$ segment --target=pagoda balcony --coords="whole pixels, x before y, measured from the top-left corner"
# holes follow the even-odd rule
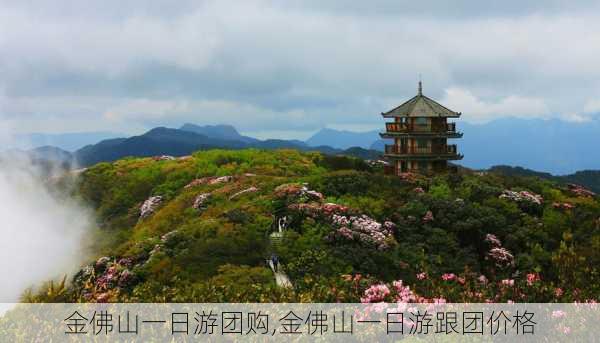
[[[415,125],[407,123],[393,123],[386,123],[386,131],[383,135],[406,134],[434,134],[456,136],[463,136],[456,131],[456,123],[444,123],[440,125]]]
[[[385,155],[408,156],[417,156],[430,158],[441,157],[451,157],[462,158],[462,156],[457,154],[457,146],[453,144],[453,145],[436,146],[420,147],[404,147],[393,145],[385,145]]]

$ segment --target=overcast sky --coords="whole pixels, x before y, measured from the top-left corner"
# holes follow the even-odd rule
[[[91,6],[89,1],[54,0],[50,1],[0,1],[0,125],[21,132],[112,131],[134,134],[158,125],[176,127],[186,122],[201,124],[231,123],[243,132],[266,136],[303,138],[323,127],[368,130],[382,126],[380,114],[416,94],[419,75],[423,78],[424,93],[464,115],[462,120],[477,123],[508,116],[584,121],[593,120],[600,109],[600,6],[592,1],[498,1],[410,1],[263,1],[204,1],[102,0]]]

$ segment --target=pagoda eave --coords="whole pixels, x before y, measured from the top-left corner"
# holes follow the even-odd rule
[[[431,118],[459,118],[461,115],[461,113],[449,114],[441,114],[433,115],[429,114],[425,115],[415,115],[399,114],[381,113],[382,117],[385,118],[416,118],[420,117]]]
[[[383,156],[388,159],[393,160],[404,160],[427,161],[458,160],[462,160],[465,155],[459,154],[437,155],[433,155],[421,154],[423,155],[415,154],[384,154]]]
[[[450,138],[462,138],[463,134],[464,133],[456,132],[401,132],[383,132],[379,134],[381,138],[401,138],[424,137],[429,137]]]

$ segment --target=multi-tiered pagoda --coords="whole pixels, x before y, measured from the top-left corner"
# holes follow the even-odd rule
[[[447,171],[449,160],[459,160],[464,157],[457,153],[457,146],[447,144],[449,138],[460,138],[463,134],[456,131],[455,123],[448,122],[448,118],[459,118],[461,113],[452,111],[422,94],[422,85],[419,81],[418,93],[416,96],[397,107],[381,115],[385,118],[390,118],[394,121],[386,123],[386,132],[379,134],[383,138],[393,139],[393,144],[385,146],[385,158],[392,163],[386,169],[386,173],[397,175],[407,172],[430,173]]]

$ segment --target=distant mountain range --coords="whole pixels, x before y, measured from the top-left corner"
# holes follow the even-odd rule
[[[151,156],[165,154],[177,156],[188,154],[196,150],[215,148],[237,149],[250,147],[267,149],[282,148],[290,148],[302,150],[314,150],[330,154],[344,154],[372,159],[379,158],[385,142],[379,138],[378,130],[363,132],[342,131],[327,128],[319,131],[306,141],[272,139],[262,140],[242,135],[232,125],[202,125],[186,124],[178,129],[166,128],[155,128],[143,134],[126,138],[117,138],[103,139],[79,148],[70,150],[64,147],[70,145],[75,146],[83,141],[114,134],[107,133],[85,134],[69,134],[44,137],[44,142],[51,138],[61,143],[52,147],[60,149],[60,153],[45,144],[42,148],[35,149],[32,153],[36,157],[54,154],[60,161],[64,161],[69,151],[72,159],[76,159],[80,165],[86,166],[103,161],[111,161],[127,156]],[[600,170],[600,122],[572,123],[555,120],[500,119],[486,124],[476,125],[458,121],[457,128],[464,133],[464,138],[455,140],[465,157],[459,164],[474,169],[486,169],[496,165],[520,166],[532,170],[542,170],[554,175],[569,175],[581,170]]]
[[[155,128],[141,135],[124,138],[114,138],[103,140],[97,143],[88,145],[71,152],[55,147],[45,146],[26,151],[13,150],[9,153],[23,153],[36,162],[51,161],[66,165],[77,165],[83,167],[89,166],[100,162],[109,162],[128,156],[145,157],[161,155],[183,156],[188,155],[195,151],[217,148],[234,149],[252,148],[269,149],[289,148],[307,151],[312,150],[330,154],[343,154],[368,159],[375,159],[380,157],[379,152],[357,147],[345,150],[337,149],[327,146],[310,146],[301,141],[272,139],[261,140],[241,135],[232,125],[201,126],[190,124],[186,124],[178,129],[161,127]]]
[[[536,177],[554,181],[565,184],[568,183],[572,183],[582,185],[597,193],[600,193],[600,170],[586,170],[567,175],[555,176],[549,173],[533,171],[534,170],[527,169],[520,167],[514,167],[501,165],[492,167],[487,171],[494,173],[500,173],[509,176],[532,177]]]
[[[486,169],[498,164],[520,166],[536,170],[543,170],[556,175],[569,174],[581,170],[600,169],[600,121],[596,120],[582,123],[574,123],[557,120],[532,120],[507,118],[480,125],[457,121],[457,130],[464,133],[463,139],[453,140],[465,158],[458,164],[475,169]],[[306,142],[319,142],[329,141],[329,145],[339,148],[347,148],[348,144],[374,150],[383,151],[385,142],[379,138],[378,131],[355,133],[330,129],[323,129]]]

